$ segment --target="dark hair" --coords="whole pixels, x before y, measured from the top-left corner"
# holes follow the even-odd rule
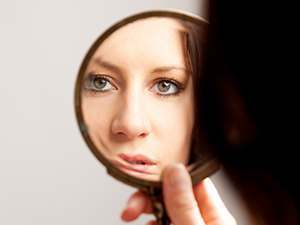
[[[213,1],[209,2],[209,26],[206,30],[194,24],[183,23],[186,28],[186,55],[192,72],[195,95],[195,123],[190,158],[190,163],[204,157],[210,151],[222,163],[224,170],[240,193],[254,218],[256,224],[289,225],[300,225],[300,185],[296,180],[299,176],[299,170],[298,143],[291,146],[293,139],[292,133],[286,124],[295,123],[296,119],[289,109],[300,100],[292,101],[292,95],[287,94],[293,83],[298,78],[295,71],[287,72],[292,64],[285,61],[292,55],[287,49],[293,49],[297,44],[290,39],[293,35],[286,35],[285,31],[296,30],[297,25],[286,30],[287,25],[278,19],[278,10],[271,10],[269,4],[267,9],[260,13],[262,3],[249,5],[239,1]],[[274,75],[279,71],[283,72],[277,81]],[[283,83],[288,85],[283,87]]]
[[[196,163],[205,163],[206,160],[211,157],[215,157],[213,152],[215,147],[211,144],[215,142],[210,139],[209,133],[212,126],[215,128],[221,124],[220,120],[221,120],[225,110],[221,106],[219,96],[219,91],[214,82],[212,82],[213,77],[208,77],[203,73],[204,57],[203,57],[206,53],[207,49],[208,33],[208,23],[198,24],[185,21],[181,21],[186,30],[183,33],[184,46],[186,63],[192,76],[194,93],[194,124],[190,151],[189,164]],[[220,127],[214,130],[215,135],[223,129]]]
[[[291,67],[290,63],[285,63],[288,56],[292,55],[288,50],[287,43],[296,43],[290,40],[286,42],[285,38],[293,35],[288,36],[283,30],[287,25],[277,26],[281,23],[276,20],[278,11],[272,8],[275,4],[268,5],[268,10],[262,10],[262,4],[246,5],[239,1],[210,1],[209,12],[209,19],[210,23],[208,43],[204,58],[202,74],[206,78],[202,88],[209,88],[219,101],[218,107],[208,107],[206,126],[210,143],[214,145],[214,152],[218,157],[232,182],[238,189],[245,203],[258,224],[287,225],[293,225],[300,224],[300,207],[299,182],[295,182],[299,176],[298,171],[299,159],[297,155],[298,145],[291,145],[293,138],[290,127],[285,125],[295,123],[296,119],[291,113],[290,109],[294,102],[288,92],[294,82],[292,77],[296,72],[290,73],[286,70]],[[228,138],[228,131],[238,124],[239,138]],[[275,74],[279,71],[283,71],[277,81]],[[279,32],[278,27],[283,27]],[[220,107],[224,110],[217,111]],[[270,15],[273,11],[275,15]]]

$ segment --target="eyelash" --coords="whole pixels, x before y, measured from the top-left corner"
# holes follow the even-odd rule
[[[99,78],[105,80],[111,84],[113,87],[112,82],[112,78],[111,78],[107,76],[102,74],[91,73],[89,74],[88,74],[84,81],[84,84],[83,89],[88,92],[92,93],[94,95],[98,94],[99,92],[102,93],[106,92],[107,91],[103,91],[97,90],[90,86],[94,85],[91,83],[95,80],[93,79]]]
[[[184,88],[183,84],[182,84],[174,79],[174,78],[165,77],[161,77],[155,80],[156,81],[155,84],[159,83],[160,82],[165,81],[169,82],[173,84],[177,87],[178,91],[174,93],[168,94],[164,94],[156,93],[158,96],[163,98],[167,97],[178,96],[184,89]]]
[[[114,86],[112,83],[112,78],[111,78],[108,76],[103,74],[89,73],[85,79],[84,84],[84,90],[89,92],[95,95],[99,93],[103,93],[107,91],[102,91],[93,89],[91,86],[91,84],[95,78],[100,78],[107,81],[108,82],[113,86]],[[177,92],[168,94],[161,94],[157,92],[156,93],[157,96],[160,97],[164,98],[167,97],[178,96],[184,89],[184,85],[176,80],[176,79],[168,77],[161,77],[155,80],[155,85],[156,85],[160,82],[165,81],[175,85],[178,90]]]

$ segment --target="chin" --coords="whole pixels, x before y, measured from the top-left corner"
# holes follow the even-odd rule
[[[126,169],[127,168],[120,168],[121,171],[131,176],[141,179],[149,181],[159,181],[160,179],[160,174],[147,174],[134,171]]]

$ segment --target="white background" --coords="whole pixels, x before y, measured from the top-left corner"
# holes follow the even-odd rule
[[[101,33],[105,29],[123,17],[147,9],[176,8],[196,13],[205,17],[205,9],[203,1],[191,0],[187,1],[179,0],[160,1],[156,0],[96,0],[92,1],[74,0],[48,1],[20,0],[0,1],[0,162],[0,224],[7,225],[75,225],[124,224],[120,219],[120,215],[129,195],[135,190],[107,176],[103,167],[89,151],[79,132],[76,121],[73,104],[74,84],[81,61],[90,45]],[[217,172],[213,179],[225,202],[240,224],[248,224],[243,208],[221,172]],[[147,216],[132,224],[145,224],[151,217]]]

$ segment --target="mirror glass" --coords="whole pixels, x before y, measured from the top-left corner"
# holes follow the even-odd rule
[[[87,54],[81,67],[78,82],[77,94],[79,105],[81,129],[97,157],[108,166],[114,167],[117,171],[136,178],[149,181],[159,181],[163,170],[169,163],[182,163],[187,166],[190,171],[199,166],[203,165],[210,156],[208,146],[202,136],[200,119],[199,86],[201,82],[201,58],[205,40],[205,34],[207,23],[202,19],[177,13],[161,14],[157,15],[149,13],[128,18],[116,24],[99,37]]]

